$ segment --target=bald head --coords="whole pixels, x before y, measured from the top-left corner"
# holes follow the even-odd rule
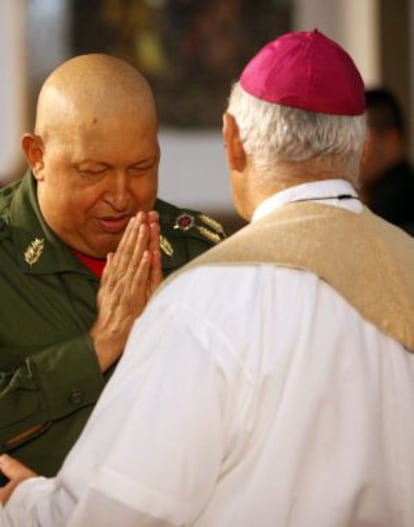
[[[35,133],[46,139],[49,134],[58,132],[62,128],[69,132],[72,122],[79,126],[91,126],[100,118],[120,118],[141,115],[152,116],[156,120],[156,112],[152,92],[146,80],[137,70],[127,63],[117,58],[102,54],[89,54],[75,57],[64,63],[51,73],[42,86],[38,100],[35,127]]]
[[[75,57],[58,67],[46,80],[39,95],[35,128],[35,134],[23,134],[22,147],[37,184],[37,197],[40,210],[46,222],[59,238],[69,246],[90,256],[101,258],[116,249],[129,219],[139,211],[150,211],[156,201],[159,157],[158,126],[154,101],[149,85],[139,72],[123,61],[107,55],[92,54]]]

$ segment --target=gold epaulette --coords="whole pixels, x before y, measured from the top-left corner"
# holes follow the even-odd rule
[[[198,219],[204,224],[195,226],[199,232],[208,239],[214,243],[218,243],[226,237],[222,225],[217,221],[205,214],[198,214]]]

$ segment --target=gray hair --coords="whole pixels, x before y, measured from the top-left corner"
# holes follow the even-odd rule
[[[366,116],[342,116],[317,113],[267,102],[256,98],[244,91],[237,81],[232,89],[227,110],[236,120],[240,133],[240,137],[247,155],[251,157],[257,171],[264,176],[273,174],[276,166],[282,164],[291,164],[307,162],[315,162],[315,169],[320,163],[329,168],[341,170],[339,177],[346,175],[356,184],[360,168],[359,167],[366,131]]]

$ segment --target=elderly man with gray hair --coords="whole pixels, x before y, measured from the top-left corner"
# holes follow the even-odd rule
[[[0,515],[0,525],[55,526],[251,527],[255,526],[410,527],[414,524],[414,275],[414,242],[407,234],[369,212],[360,202],[356,188],[365,135],[364,87],[360,74],[348,54],[334,42],[317,32],[290,32],[267,45],[249,62],[233,89],[223,127],[235,207],[251,224],[191,263],[160,290],[132,329],[123,358],[81,436],[56,479],[31,478],[17,487]],[[13,484],[25,476],[25,469],[9,458],[1,458],[1,465]]]

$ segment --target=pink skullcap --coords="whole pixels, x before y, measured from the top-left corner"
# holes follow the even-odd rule
[[[363,114],[365,110],[365,99],[364,84],[359,72],[350,56],[336,43],[316,30],[312,32],[291,32],[280,37],[264,46],[245,67],[240,78],[240,84],[245,91],[258,98],[270,102],[319,113],[353,116]]]

